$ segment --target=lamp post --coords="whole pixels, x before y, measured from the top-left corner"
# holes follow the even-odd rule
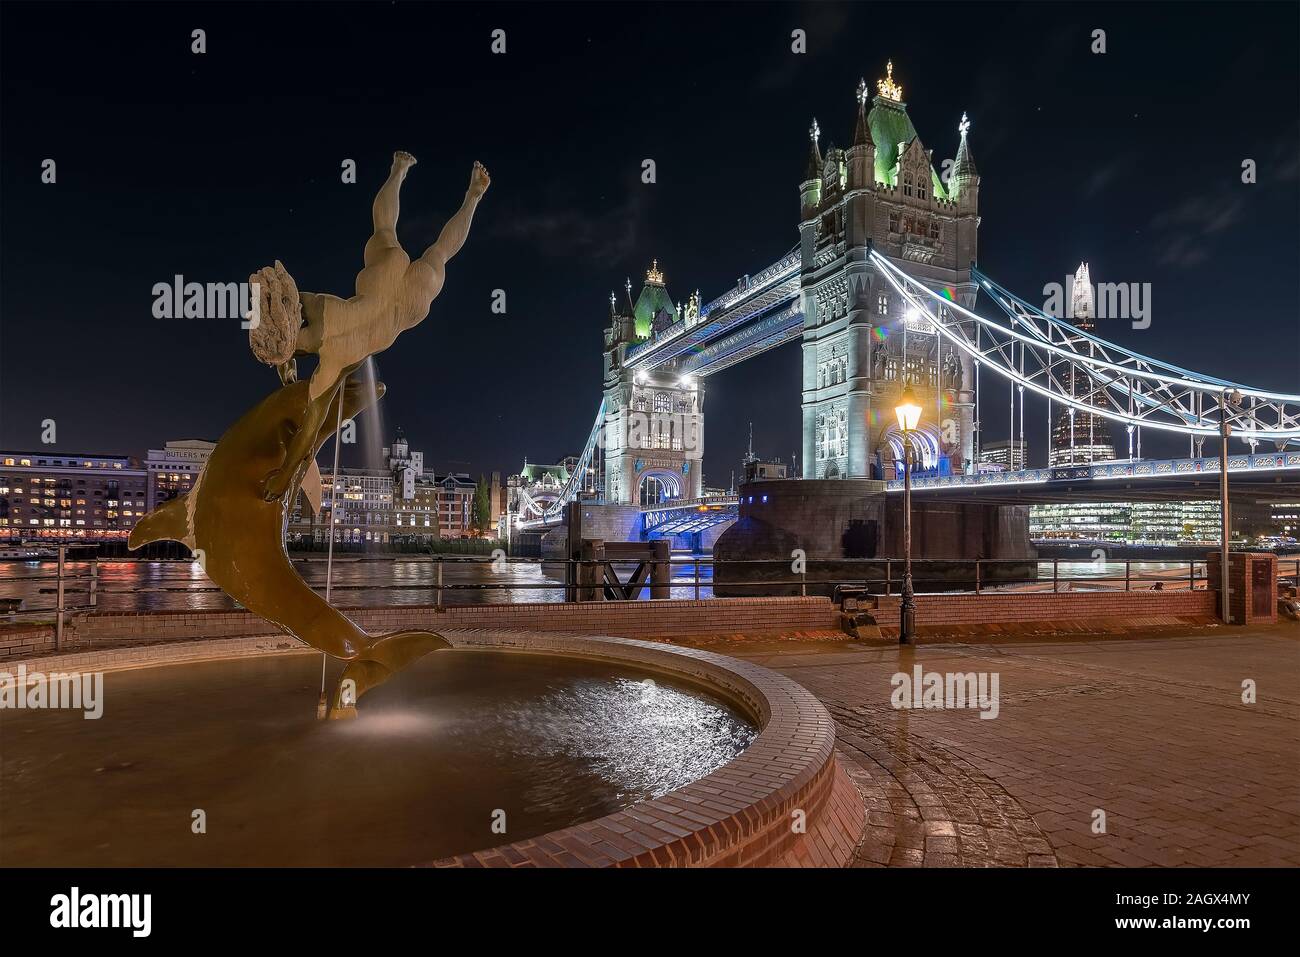
[[[1220,396],[1219,420],[1221,441],[1220,458],[1221,549],[1220,558],[1221,567],[1220,586],[1221,618],[1225,624],[1232,624],[1229,598],[1230,576],[1229,572],[1230,528],[1229,486],[1228,473],[1229,438],[1232,428],[1227,420],[1227,409],[1230,404],[1235,408],[1241,404],[1241,395],[1235,390],[1229,392],[1225,387]]]
[[[909,644],[914,642],[915,608],[911,569],[911,476],[913,449],[911,434],[917,428],[922,410],[909,384],[904,389],[895,410],[904,445],[904,555],[905,563],[900,614],[899,644]]]

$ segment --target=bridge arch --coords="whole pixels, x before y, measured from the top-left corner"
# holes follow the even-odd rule
[[[932,423],[922,422],[912,434],[912,440],[915,457],[914,472],[934,472],[941,469],[941,463],[944,459],[942,451],[943,447],[942,436],[938,428]],[[902,475],[904,464],[904,449],[903,434],[896,424],[889,426],[882,431],[877,447],[882,466],[887,463],[893,463],[895,475]]]
[[[636,501],[643,507],[658,505],[671,499],[682,498],[681,476],[671,470],[652,468],[644,471],[638,480],[637,495]]]

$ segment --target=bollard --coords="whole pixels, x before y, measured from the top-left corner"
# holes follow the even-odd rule
[[[65,586],[66,564],[66,546],[59,544],[57,563],[57,614],[55,644],[55,651],[62,650],[65,624]]]
[[[670,550],[671,543],[669,539],[658,539],[651,543],[652,558],[650,599],[666,599],[671,597],[671,583]]]

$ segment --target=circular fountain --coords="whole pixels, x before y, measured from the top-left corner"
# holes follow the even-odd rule
[[[89,721],[76,711],[9,711],[0,716],[6,743],[0,785],[7,808],[0,835],[8,863],[36,866],[396,866],[417,864],[570,866],[794,863],[824,831],[847,856],[857,835],[841,832],[840,818],[853,819],[855,794],[834,761],[831,719],[811,695],[780,675],[718,655],[623,639],[480,631],[446,635],[453,648],[420,659],[363,699],[356,722],[324,722],[314,716],[320,657],[266,638],[156,645],[30,661],[28,670],[104,669],[103,716]]]

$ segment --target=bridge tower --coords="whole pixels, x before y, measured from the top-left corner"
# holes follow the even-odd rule
[[[655,260],[647,273],[639,296],[633,301],[631,281],[626,282],[623,303],[611,292],[609,324],[604,337],[604,373],[605,417],[603,431],[604,499],[609,504],[653,505],[670,498],[694,498],[702,494],[703,416],[704,391],[698,380],[674,370],[675,363],[653,371],[633,371],[625,366],[627,350],[673,324],[684,310],[674,304],[666,289],[664,277]],[[698,313],[698,292],[687,308]]]
[[[859,82],[854,133],[850,147],[819,149],[820,129],[814,119],[806,174],[800,186],[801,290],[803,313],[802,478],[890,478],[901,465],[902,445],[893,410],[904,383],[910,383],[924,406],[916,469],[941,474],[972,469],[977,446],[973,368],[970,359],[939,339],[924,319],[910,315],[905,302],[870,264],[867,254],[873,248],[951,300],[972,308],[978,290],[969,273],[977,251],[979,177],[967,140],[969,123],[963,113],[956,159],[944,163],[944,176],[938,175],[909,118],[900,86],[894,82],[891,61],[868,110],[866,83]]]

